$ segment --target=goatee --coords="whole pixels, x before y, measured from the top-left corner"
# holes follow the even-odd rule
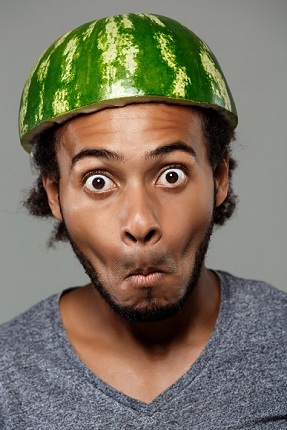
[[[97,291],[113,310],[118,315],[125,320],[131,323],[149,323],[161,321],[175,316],[180,313],[197,285],[208,248],[213,229],[214,224],[213,217],[202,240],[197,248],[194,259],[194,262],[191,268],[191,273],[188,284],[187,284],[185,293],[177,302],[165,305],[158,305],[151,296],[148,304],[144,307],[136,307],[118,304],[109,293],[106,287],[101,281],[98,273],[90,261],[74,241],[69,233],[68,229],[66,229],[70,243],[74,252]]]

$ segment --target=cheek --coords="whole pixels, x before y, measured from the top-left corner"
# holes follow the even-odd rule
[[[110,209],[114,206],[103,203],[99,204],[93,200],[81,195],[80,193],[74,193],[66,189],[64,194],[60,194],[60,201],[63,218],[67,229],[74,242],[85,252],[89,254],[89,250],[98,254],[102,259],[106,252],[106,248],[110,249],[111,243],[115,237],[115,233],[117,228],[116,224],[117,218],[115,213]]]
[[[213,185],[197,189],[195,187],[180,199],[174,199],[167,224],[170,238],[172,236],[174,241],[183,245],[184,248],[189,247],[191,242],[195,246],[199,243],[209,227],[213,218],[214,204],[214,190]]]

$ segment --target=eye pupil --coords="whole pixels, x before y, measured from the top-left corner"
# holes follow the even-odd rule
[[[97,178],[93,179],[92,184],[94,188],[99,190],[103,188],[105,185],[105,180],[101,177],[95,177]]]
[[[168,183],[173,184],[177,182],[179,178],[179,177],[178,173],[174,171],[171,171],[166,174],[166,179]]]

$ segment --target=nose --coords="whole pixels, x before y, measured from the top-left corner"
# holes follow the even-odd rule
[[[122,207],[123,221],[121,231],[121,238],[126,245],[131,246],[142,244],[143,245],[152,245],[157,243],[161,237],[161,230],[159,220],[158,220],[156,204],[153,200],[148,197],[147,193],[137,190],[126,197],[125,203]]]

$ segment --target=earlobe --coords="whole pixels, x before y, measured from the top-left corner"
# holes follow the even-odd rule
[[[229,157],[230,156],[226,155],[223,161],[216,166],[214,170],[215,191],[215,195],[216,207],[220,206],[224,201],[226,198],[228,194],[229,184]]]
[[[48,201],[51,211],[53,215],[58,221],[62,221],[62,217],[59,200],[59,195],[58,191],[59,189],[59,185],[55,178],[44,176],[42,176],[42,182],[44,187],[47,194]]]

